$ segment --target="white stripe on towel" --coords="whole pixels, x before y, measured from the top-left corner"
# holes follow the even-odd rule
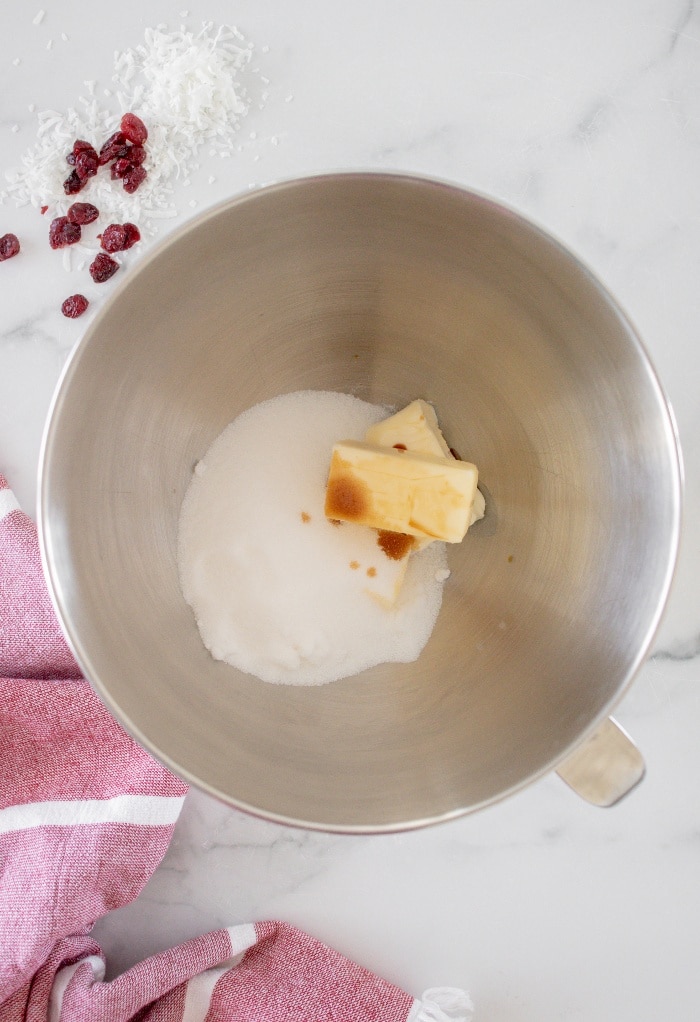
[[[227,928],[231,944],[232,957],[219,966],[207,970],[194,977],[188,982],[181,1022],[203,1022],[207,1015],[215,986],[219,979],[232,968],[239,964],[248,948],[252,947],[257,941],[254,924],[242,924]]]
[[[193,977],[187,984],[181,1022],[203,1022],[209,1010],[211,999],[215,985],[222,976],[229,971],[230,965],[226,965],[209,969]]]
[[[20,506],[11,489],[7,488],[0,490],[0,522],[14,510],[19,509]]]
[[[157,826],[172,824],[177,820],[185,797],[164,796],[122,795],[107,799],[49,801],[13,806],[0,810],[0,834],[45,826],[75,826],[95,824],[118,823]]]
[[[74,974],[85,962],[89,963],[92,969],[94,979],[99,982],[104,979],[105,971],[105,963],[100,957],[94,956],[89,956],[61,969],[56,973],[50,996],[48,1022],[60,1022],[64,993]]]

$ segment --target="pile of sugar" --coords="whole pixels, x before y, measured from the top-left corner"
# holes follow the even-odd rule
[[[367,577],[386,559],[372,530],[346,523],[336,527],[324,517],[325,488],[332,447],[340,439],[362,439],[368,427],[390,413],[386,408],[335,392],[305,391],[283,395],[254,406],[232,422],[214,442],[195,470],[182,506],[178,538],[178,561],[183,594],[194,612],[204,644],[215,657],[268,682],[315,686],[352,675],[382,662],[414,662],[428,641],[441,606],[446,567],[445,544],[435,543],[410,558],[404,583],[395,606],[389,610],[366,592]]]

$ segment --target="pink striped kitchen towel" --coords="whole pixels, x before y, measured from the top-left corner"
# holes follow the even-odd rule
[[[43,578],[34,523],[20,509],[4,478],[0,475],[0,1022],[238,1022],[318,1022],[467,1022],[472,1006],[465,992],[446,987],[427,992],[418,1000],[285,922],[266,922],[235,926],[198,937],[147,960],[106,983],[104,957],[88,933],[96,919],[136,897],[165,854],[187,787],[136,745],[107,712],[81,674],[57,624]]]

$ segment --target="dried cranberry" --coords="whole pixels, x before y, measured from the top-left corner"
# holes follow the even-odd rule
[[[73,204],[68,208],[66,216],[69,221],[73,224],[82,225],[90,224],[98,218],[99,214],[99,210],[92,203],[83,203],[79,202]]]
[[[85,183],[85,180],[80,178],[76,171],[74,169],[63,184],[64,192],[68,195],[74,194],[80,191],[83,187]]]
[[[43,215],[47,212],[48,208],[48,205],[42,205],[40,209],[41,214]]]
[[[144,161],[147,155],[146,150],[142,145],[133,145],[128,148],[126,155],[130,162],[134,165],[141,165]]]
[[[127,139],[135,145],[141,145],[148,137],[148,132],[146,126],[139,117],[132,113],[127,113],[122,116],[120,126],[121,130]]]
[[[127,158],[119,158],[112,164],[111,171],[111,176],[112,180],[120,179],[124,177],[125,175],[133,166]]]
[[[126,242],[124,248],[128,249],[141,240],[140,232],[137,226],[129,222],[127,222],[123,225],[126,233]]]
[[[125,173],[123,180],[123,186],[125,191],[130,194],[135,192],[148,175],[143,166],[133,166]]]
[[[60,217],[55,219],[51,222],[49,234],[49,242],[52,249],[56,249],[68,246],[73,244],[80,240],[81,236],[81,229],[79,225],[70,222],[67,217]]]
[[[104,231],[101,236],[101,245],[104,250],[111,253],[128,249],[134,244],[140,240],[140,233],[137,227],[131,223],[126,223],[122,225],[118,224],[110,224]]]
[[[109,137],[100,149],[98,159],[100,165],[104,165],[121,155],[125,155],[121,152],[126,148],[126,137],[121,131],[117,131]]]
[[[18,238],[11,232],[0,237],[0,261],[3,261],[16,255],[20,250],[20,246]]]
[[[77,318],[85,312],[89,304],[88,300],[81,294],[75,294],[66,299],[62,304],[61,309],[63,315],[69,318]]]
[[[84,150],[76,154],[75,171],[79,177],[83,180],[95,175],[98,169],[98,156],[94,149],[89,150]]]
[[[124,249],[126,240],[126,232],[123,225],[114,223],[105,228],[101,236],[101,247],[107,252],[113,253]]]
[[[119,264],[104,252],[99,252],[89,267],[90,274],[94,282],[99,283],[104,282],[112,277],[119,267]]]
[[[74,143],[71,152],[66,156],[66,160],[70,166],[75,166],[79,155],[84,152],[89,153],[95,153],[94,147],[86,140],[78,139]]]

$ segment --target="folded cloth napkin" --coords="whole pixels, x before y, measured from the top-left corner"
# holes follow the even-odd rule
[[[4,477],[0,475],[0,1022],[197,1022],[318,1022],[465,1022],[472,1017],[470,997],[459,989],[437,988],[417,999],[284,922],[261,922],[217,930],[150,958],[109,982],[104,982],[105,962],[100,947],[87,935],[99,916],[134,899],[164,856],[186,793],[187,786],[156,762],[128,736],[103,707],[79,669],[63,637],[49,599],[40,562],[35,526],[19,507]]]

